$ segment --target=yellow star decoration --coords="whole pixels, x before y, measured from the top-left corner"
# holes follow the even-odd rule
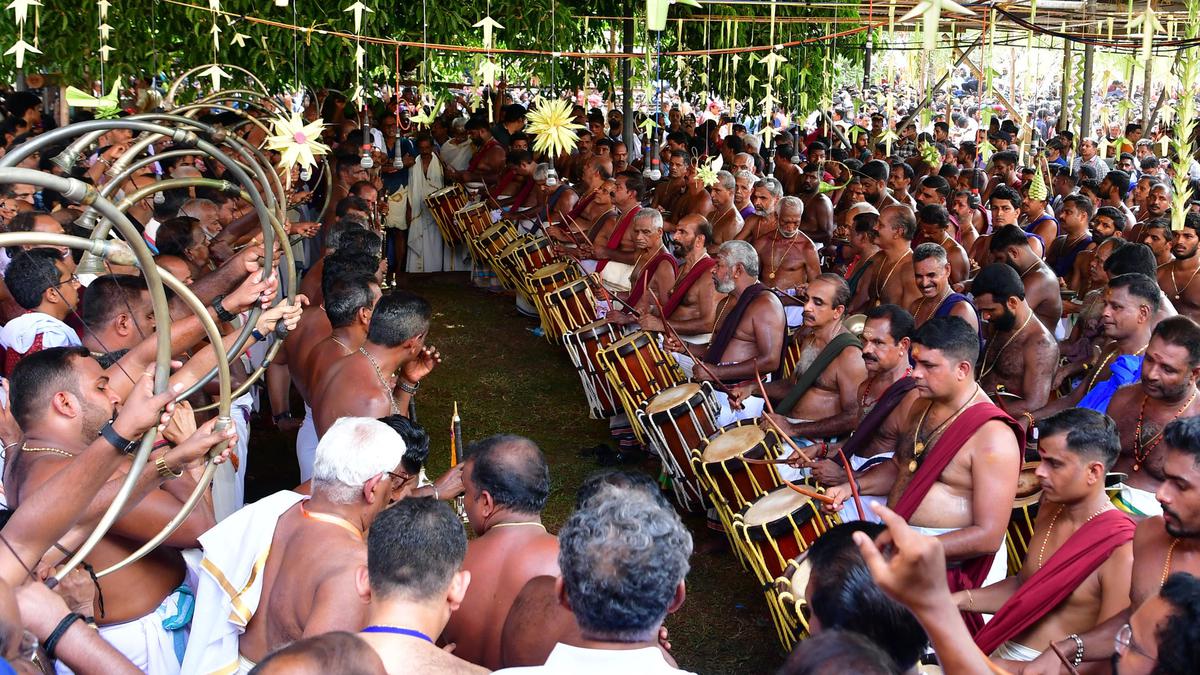
[[[570,101],[559,99],[541,102],[526,115],[529,124],[526,131],[536,135],[534,150],[553,157],[572,152],[576,146],[577,140],[575,132],[585,127],[574,122],[571,114],[572,110]]]
[[[331,149],[319,141],[324,123],[318,119],[306,125],[300,114],[294,112],[288,117],[280,116],[273,119],[272,124],[275,134],[265,140],[266,148],[281,152],[280,166],[288,171],[298,163],[304,168],[311,168],[317,164],[316,156],[327,154]]]
[[[697,168],[696,177],[706,188],[716,184],[718,180],[717,175],[717,171],[713,166],[711,158],[704,162]]]

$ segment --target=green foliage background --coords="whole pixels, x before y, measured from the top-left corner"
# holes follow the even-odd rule
[[[481,47],[482,32],[471,25],[489,13],[505,27],[496,33],[496,47],[569,51],[621,51],[621,22],[591,17],[637,16],[634,41],[640,49],[646,45],[645,3],[620,0],[467,0],[452,4],[431,1],[366,2],[375,12],[364,14],[362,33],[414,42],[423,40],[423,16],[429,42]],[[115,49],[105,67],[105,78],[166,73],[169,78],[187,68],[212,62],[211,13],[203,8],[190,8],[158,0],[113,0],[107,21],[113,28],[108,43]],[[353,43],[349,40],[264,26],[240,20],[231,25],[221,16],[221,46],[217,60],[248,68],[270,86],[294,85],[293,52],[301,81],[311,87],[348,88],[354,77]],[[24,39],[36,38],[43,55],[28,54],[25,70],[64,74],[66,82],[81,85],[100,78],[98,11],[95,0],[43,0],[44,7],[31,9]],[[663,50],[740,47],[769,44],[769,22],[723,21],[719,17],[769,16],[768,5],[672,6],[667,28],[661,35]],[[825,95],[834,67],[825,67],[827,50],[842,57],[830,63],[860,63],[866,33],[783,50],[789,61],[778,70],[775,93],[785,103],[810,109]],[[712,90],[725,98],[762,98],[762,79],[751,88],[751,74],[764,79],[765,67],[756,64],[758,55],[745,54],[735,69],[732,56],[662,58],[661,79],[693,92]],[[604,94],[620,89],[620,66],[617,60],[503,56],[501,62],[513,84],[523,84],[535,76],[544,86],[575,87],[588,83]],[[353,32],[353,14],[343,11],[350,1],[334,3],[300,0],[296,6],[278,7],[267,0],[225,0],[222,10],[315,28]],[[778,18],[817,17],[814,23],[778,23],[774,44],[820,36],[859,25],[856,9],[846,7],[835,16],[829,9],[777,7]],[[478,53],[429,53],[432,80],[459,83],[468,81],[482,56]],[[395,47],[366,44],[369,79],[378,84],[394,79]],[[423,49],[405,48],[400,50],[401,77],[419,77]],[[646,86],[658,66],[643,57],[634,61],[635,86]],[[18,38],[11,10],[0,21],[0,39],[5,48]],[[250,36],[243,48],[231,43],[235,31]],[[0,62],[11,79],[15,65],[11,55]],[[706,21],[677,21],[678,17],[713,15]]]

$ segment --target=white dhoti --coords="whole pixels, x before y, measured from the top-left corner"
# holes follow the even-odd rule
[[[263,586],[264,570],[279,517],[306,497],[290,491],[281,491],[244,508],[199,537],[204,550],[196,597],[196,610],[191,635],[183,662],[182,673],[189,675],[239,671],[242,664],[239,649],[240,638],[258,606]]]
[[[994,557],[988,573],[980,587],[985,587],[991,584],[1001,581],[1007,577],[1007,557],[1003,540],[1000,547]],[[934,537],[956,531],[963,528],[937,528],[917,526],[910,526],[919,533]],[[990,620],[992,615],[984,614],[984,621]]]
[[[315,428],[312,408],[306,403],[304,421],[298,432],[296,442],[296,451],[299,468],[301,484],[308,481],[312,478],[313,467],[315,460],[315,451],[319,440]]]
[[[257,664],[249,659],[239,654],[238,657],[238,666],[237,675],[248,675],[255,668]]]
[[[686,343],[699,346],[707,346],[711,341],[713,333],[703,333],[705,334],[691,335],[678,334],[679,339]]]
[[[1040,652],[1022,644],[1010,640],[1003,643],[990,655],[993,658],[1003,659],[1020,662],[1030,662],[1040,656]]]
[[[878,523],[882,521],[875,512],[874,507],[878,505],[886,505],[887,497],[876,495],[860,495],[860,499],[866,512],[865,516],[859,514],[857,507],[853,500],[846,501],[839,513],[843,521],[861,520]],[[864,470],[893,457],[894,452],[885,452],[874,456],[866,458],[851,456],[847,458],[854,472],[858,473]]]
[[[1140,519],[1162,515],[1162,506],[1158,501],[1155,493],[1139,489],[1122,483],[1117,486],[1118,490],[1111,499],[1114,505],[1123,512]]]
[[[434,154],[427,170],[422,170],[421,159],[410,169],[407,190],[407,207],[410,214],[408,225],[406,271],[416,273],[470,270],[470,264],[462,251],[445,242],[435,220],[425,203],[425,197],[445,187],[441,162]]]
[[[188,628],[192,613],[194,598],[190,589],[185,586],[170,594],[157,609],[140,618],[119,624],[99,627],[98,633],[101,637],[123,655],[138,669],[149,675],[174,675],[181,672],[182,655],[189,641]],[[72,671],[59,661],[54,668],[61,675],[69,675]]]
[[[784,308],[788,328],[791,329],[801,326],[803,323],[803,306],[786,305]]]
[[[717,420],[719,426],[725,426],[739,420],[760,417],[765,407],[764,400],[753,395],[742,400],[742,410],[733,410],[729,403],[729,396],[723,392],[713,389],[714,396],[720,407]],[[690,355],[676,352],[669,352],[688,379],[692,379],[695,366],[695,361]],[[770,374],[763,380],[770,381]]]

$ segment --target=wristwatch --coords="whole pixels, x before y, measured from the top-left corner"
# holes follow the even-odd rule
[[[114,428],[112,422],[108,421],[102,428],[99,435],[102,437],[119,451],[124,454],[132,454],[136,451],[138,440],[129,440],[120,435]]]
[[[222,302],[226,295],[227,294],[222,294],[215,297],[211,305],[220,321],[228,323],[233,321],[237,318],[235,314],[231,313],[227,309],[223,307]]]

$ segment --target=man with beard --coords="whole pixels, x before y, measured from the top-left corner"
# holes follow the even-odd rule
[[[918,206],[910,193],[914,172],[912,166],[903,161],[896,161],[891,164],[887,185],[893,198],[916,211]]]
[[[1125,239],[1137,242],[1143,241],[1146,228],[1150,222],[1160,219],[1169,219],[1173,191],[1169,183],[1157,182],[1152,185],[1146,203],[1146,208],[1139,211],[1136,225],[1127,233]]]
[[[829,198],[820,192],[820,186],[822,170],[820,165],[810,161],[804,168],[797,195],[804,204],[804,214],[801,228],[815,243],[828,244],[833,237],[834,225],[833,205]]]
[[[803,213],[803,204],[798,198],[789,196],[780,200],[777,209],[778,229],[753,242],[763,266],[761,280],[767,287],[789,296],[802,295],[809,281],[821,273],[814,243],[800,230]],[[799,307],[791,303],[786,308],[789,328],[800,325]]]
[[[727,171],[722,170],[716,173],[716,182],[710,188],[713,210],[708,219],[711,224],[713,236],[708,244],[710,253],[715,252],[720,245],[727,241],[734,239],[741,230],[744,224],[743,218],[734,202],[735,193],[738,188],[735,178]],[[680,223],[684,218],[678,218],[676,228],[677,232]]]
[[[795,152],[792,145],[785,143],[777,146],[774,161],[775,165],[773,174],[780,182],[786,195],[798,195],[800,188],[801,172],[798,166],[791,161]]]
[[[716,291],[727,296],[718,306],[712,341],[706,348],[694,347],[687,351],[695,358],[703,360],[707,366],[693,370],[692,377],[699,381],[717,379],[726,382],[737,382],[754,377],[756,373],[774,372],[780,365],[786,326],[784,311],[778,296],[759,281],[759,261],[757,251],[747,242],[737,240],[724,243],[719,250],[712,273]],[[669,351],[684,353],[684,346],[672,337],[667,339],[666,346]]]
[[[958,592],[954,597],[961,611],[995,614],[982,631],[975,635],[975,643],[999,665],[1015,672],[1038,655],[1040,647],[1065,636],[1085,631],[1123,610],[1128,601],[1133,555],[1134,523],[1110,504],[1105,492],[1105,476],[1117,458],[1119,447],[1116,425],[1105,416],[1090,410],[1070,409],[1039,423],[1041,460],[1036,470],[1043,498],[1026,558],[1019,574],[972,592]]]
[[[950,220],[950,215],[944,207],[936,204],[921,206],[917,213],[920,232],[926,243],[934,243],[943,248],[951,265],[951,284],[956,284],[963,281],[968,277],[970,269],[966,250],[949,234]]]
[[[930,175],[922,178],[919,182],[915,197],[918,207],[936,204],[948,208],[951,191],[951,187],[947,179],[939,175]]]
[[[913,272],[920,297],[910,308],[916,327],[920,327],[923,323],[936,316],[956,316],[964,320],[978,332],[980,331],[978,311],[967,296],[953,292],[950,283],[951,267],[944,248],[932,242],[926,242],[915,249],[913,255]]]
[[[1013,224],[999,228],[992,234],[989,245],[993,261],[1007,264],[1017,271],[1024,286],[1026,302],[1033,308],[1037,318],[1053,333],[1062,316],[1062,301],[1058,278],[1050,268],[1031,248],[1032,241],[1023,230]]]
[[[1043,419],[1070,407],[1085,407],[1102,412],[1107,412],[1111,399],[1118,388],[1136,381],[1140,376],[1143,358],[1160,304],[1159,299],[1160,291],[1155,281],[1142,274],[1130,273],[1111,278],[1104,292],[1104,305],[1100,321],[1104,336],[1109,342],[1084,370],[1084,377],[1080,383],[1069,395],[1056,399],[1034,413],[1035,419]]]
[[[932,319],[915,332],[912,342],[913,375],[920,401],[911,409],[894,458],[860,474],[857,488],[861,495],[888,495],[888,506],[922,533],[940,538],[948,563],[948,581],[952,591],[980,588],[985,582],[1004,578],[1005,556],[995,554],[1003,550],[1005,534],[1017,488],[1024,436],[1018,424],[988,400],[973,376],[979,353],[978,335],[956,316]],[[827,489],[833,502],[825,506],[827,511],[836,511],[853,496],[849,484]]]
[[[667,297],[675,283],[678,266],[675,258],[663,244],[663,225],[661,214],[652,209],[641,209],[633,219],[631,230],[636,255],[631,274],[631,289],[625,299],[628,306],[634,307],[640,316],[649,316],[650,308]]]
[[[869,307],[889,303],[909,307],[917,300],[918,293],[913,275],[911,242],[915,234],[917,226],[916,218],[911,210],[904,206],[897,204],[881,210],[876,226],[876,243],[880,249],[875,262],[865,272],[859,283],[861,304],[851,308],[851,313],[858,313]]]
[[[663,316],[682,340],[691,344],[705,345],[710,341],[715,320],[718,295],[711,270],[717,264],[707,251],[707,243],[712,234],[712,227],[706,219],[694,214],[685,217],[679,221],[674,237],[676,253],[682,257],[684,264],[668,294],[659,296],[662,307],[655,303],[649,307],[649,313],[642,313],[640,324],[643,329],[654,332],[664,332]]]
[[[1156,268],[1160,270],[1171,263],[1173,257],[1171,252],[1173,235],[1170,221],[1166,218],[1158,218],[1143,223],[1141,229],[1141,242],[1148,246],[1154,255]]]
[[[887,184],[890,173],[888,164],[881,160],[871,160],[862,167],[860,179],[866,201],[874,206],[882,214],[886,207],[900,204],[890,193]]]
[[[790,436],[820,438],[839,436],[851,431],[860,414],[859,389],[867,376],[861,352],[861,344],[842,322],[850,295],[845,279],[835,274],[827,273],[816,277],[808,287],[803,313],[804,327],[800,338],[800,359],[790,378],[771,381],[765,385],[766,394],[778,404],[774,408],[780,412],[771,418]],[[738,400],[758,392],[757,382],[738,386],[731,395],[731,399]]]
[[[776,217],[775,208],[777,201],[783,197],[783,190],[781,184],[772,177],[766,177],[756,182],[751,192],[750,200],[755,210],[754,214],[746,217],[744,226],[738,234],[737,239],[753,243],[763,236],[776,229]]]
[[[1115,653],[1115,637],[1134,621],[1131,617],[1157,596],[1169,577],[1185,573],[1200,576],[1200,417],[1187,417],[1168,423],[1162,433],[1162,473],[1165,478],[1156,495],[1163,514],[1145,519],[1139,523],[1133,539],[1133,564],[1128,607],[1087,632],[1057,640],[1052,644],[1064,654],[1081,656],[1083,662],[1109,663]],[[1049,675],[1061,672],[1061,661],[1052,649],[1047,649],[1021,672],[1027,675]]]
[[[603,279],[609,279],[611,288],[626,290],[632,286],[633,271],[638,255],[631,226],[635,218],[643,211],[640,202],[644,189],[640,176],[628,172],[607,183],[593,194],[591,207],[607,209],[600,219],[588,233],[590,239],[578,254],[585,257],[583,264],[585,271],[601,273]]]
[[[1041,408],[1049,401],[1051,379],[1045,374],[1053,372],[1057,365],[1059,352],[1057,342],[1047,328],[1034,318],[1034,314],[1025,298],[1025,290],[1015,270],[1005,264],[994,264],[983,268],[973,281],[972,292],[981,315],[989,324],[991,332],[978,367],[980,386],[1014,418],[1024,417],[1027,428],[1032,425],[1031,411]]]
[[[1200,271],[1200,258],[1196,255],[1200,237],[1200,214],[1190,213],[1185,219],[1183,229],[1174,232],[1170,250],[1175,259],[1158,270],[1158,282],[1179,313],[1196,320],[1200,317],[1200,284],[1193,286],[1192,282]]]
[[[676,203],[687,189],[688,185],[688,169],[691,157],[683,149],[670,151],[668,165],[668,179],[655,187],[651,207],[669,216],[674,212]]]
[[[666,232],[673,232],[677,221],[684,216],[694,214],[708,217],[714,213],[714,205],[705,184],[697,175],[697,167],[690,155],[684,154],[686,164],[684,168],[685,184],[670,210],[668,217],[664,218]],[[672,160],[676,159],[673,152]]]
[[[1164,479],[1162,451],[1154,452],[1161,445],[1161,430],[1174,419],[1193,416],[1200,412],[1196,383],[1200,373],[1200,326],[1187,317],[1177,316],[1162,320],[1153,331],[1143,359],[1140,381],[1116,391],[1108,408],[1121,433],[1122,453],[1114,470],[1127,476],[1114,502],[1123,510],[1138,518],[1158,515],[1160,511],[1154,495]]]
[[[480,118],[472,118],[465,126],[475,150],[465,171],[456,171],[449,167],[444,168],[451,178],[463,183],[472,182],[483,182],[489,190],[493,191],[505,165],[506,157],[504,146],[495,139],[486,121]]]
[[[752,191],[757,180],[753,173],[748,171],[737,171],[735,178],[734,204],[743,220],[743,221],[756,213],[756,209],[751,202],[751,197]]]

